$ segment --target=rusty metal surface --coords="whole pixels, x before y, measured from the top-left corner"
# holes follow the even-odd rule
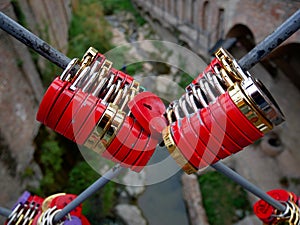
[[[31,48],[39,54],[58,66],[64,69],[68,64],[70,61],[70,59],[60,52],[44,41],[19,24],[4,14],[4,13],[0,12],[0,27],[5,31],[20,41],[24,44]]]

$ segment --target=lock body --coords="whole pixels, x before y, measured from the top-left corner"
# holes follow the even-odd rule
[[[44,199],[38,196],[25,191],[19,198],[12,209],[12,211],[5,223],[7,225],[35,225],[54,224],[53,221],[55,215],[68,204],[78,196],[72,194],[60,193],[52,195]],[[90,225],[90,224],[86,217],[82,213],[82,205],[79,205],[74,209],[64,218],[56,224],[83,225]]]
[[[225,50],[221,48],[215,54],[216,58],[211,63],[190,85],[186,87],[186,93],[178,100],[171,103],[167,110],[169,125],[163,131],[163,138],[167,148],[176,161],[183,169],[186,173],[192,173],[240,151],[244,148],[260,138],[274,127],[284,121],[284,117],[275,101],[261,82],[251,77],[249,73],[243,71],[233,57]]]
[[[40,106],[36,119],[65,137],[96,152],[106,158],[138,172],[146,165],[153,154],[158,141],[161,140],[160,132],[166,125],[167,121],[162,115],[165,111],[165,107],[161,100],[155,95],[149,92],[142,92],[140,88],[140,84],[130,76],[113,68],[112,63],[96,50],[91,47],[85,54],[81,60],[77,59],[73,59],[61,75],[54,80],[46,92]]]
[[[216,58],[207,67],[191,84],[186,87],[186,93],[178,100],[172,101],[167,110],[159,97],[150,92],[142,92],[139,83],[129,76],[122,72],[112,68],[112,63],[94,49],[90,47],[81,60],[73,59],[60,77],[56,78],[48,89],[41,103],[37,116],[38,120],[69,139],[94,151],[106,158],[123,166],[138,172],[146,165],[153,154],[157,144],[162,138],[170,153],[185,172],[192,173],[240,151],[260,138],[274,127],[284,121],[284,117],[275,101],[261,82],[253,78],[249,73],[242,70],[234,58],[225,50],[221,48],[215,54]]]
[[[286,210],[284,212],[280,212],[263,200],[260,200],[255,203],[253,207],[254,212],[257,217],[265,224],[274,225],[282,224],[286,224],[295,225],[300,223],[299,199],[299,198],[295,193],[280,189],[276,189],[274,190],[268,191],[267,194],[278,201],[279,201],[286,206]]]

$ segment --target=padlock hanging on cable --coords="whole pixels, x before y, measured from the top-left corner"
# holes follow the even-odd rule
[[[295,225],[299,225],[300,221],[299,198],[295,193],[286,191],[287,190],[275,189],[277,190],[272,190],[267,192],[268,196],[269,195],[273,198],[279,201],[284,205],[286,206],[286,210],[284,212],[280,212],[263,200],[260,200],[255,203],[253,207],[254,212],[257,217],[265,224],[272,225],[286,224]]]
[[[43,123],[67,138],[100,154],[104,157],[131,169],[137,172],[141,171],[148,162],[153,154],[155,150],[157,143],[162,140],[160,133],[167,123],[166,119],[162,116],[165,112],[165,107],[160,98],[150,92],[141,92],[140,84],[130,76],[122,72],[112,68],[112,63],[96,50],[91,47],[84,55],[82,59],[73,59],[61,75],[54,80],[46,92],[39,108],[37,115],[37,120]]]
[[[47,91],[42,101],[37,115],[37,119],[66,137],[93,150],[106,158],[139,172],[146,165],[153,154],[161,134],[168,150],[185,172],[191,173],[225,158],[251,144],[283,121],[284,117],[276,103],[262,83],[251,77],[249,73],[242,71],[235,59],[225,50],[221,48],[216,53],[216,57],[201,75],[197,77],[186,89],[186,93],[178,100],[172,102],[166,110],[161,100],[151,92],[140,92],[139,83],[129,76],[112,68],[112,64],[94,49],[90,48],[83,57],[81,61],[77,59],[72,60],[61,76],[55,79]]]
[[[76,198],[76,195],[63,193],[54,194],[44,199],[38,196],[25,191],[19,198],[13,207],[11,212],[4,225],[49,225],[54,224],[54,219],[55,215],[59,213],[64,207]],[[79,205],[69,213],[69,214],[56,224],[71,225],[90,225],[90,224],[86,217],[82,213],[82,207],[83,206]]]
[[[207,67],[191,84],[186,87],[186,93],[178,100],[172,102],[167,109],[167,114],[169,125],[163,132],[163,138],[167,148],[176,161],[186,173],[192,173],[229,156],[241,150],[260,138],[274,127],[284,121],[284,116],[275,101],[271,95],[260,81],[253,78],[249,73],[242,70],[235,59],[225,50],[221,48],[215,54],[216,58]]]
[[[32,224],[35,219],[39,214],[41,211],[41,206],[44,200],[44,199],[40,197],[35,195],[31,195],[29,192],[25,191],[19,198],[13,207],[11,212],[5,223],[5,225],[23,224]]]

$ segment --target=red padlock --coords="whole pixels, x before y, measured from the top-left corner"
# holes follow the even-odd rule
[[[54,206],[58,209],[63,209],[65,207],[77,197],[76,195],[72,194],[64,194],[66,195],[61,195],[54,198],[52,200],[49,206],[51,208],[55,207]],[[77,216],[75,217],[80,217],[82,214],[82,204],[81,204],[75,208],[75,209],[70,212],[70,215]]]
[[[216,57],[196,79],[191,84],[186,87],[186,93],[180,97],[179,101],[174,101],[167,109],[168,119],[171,125],[164,130],[164,141],[169,151],[174,157],[178,164],[189,173],[194,171],[192,167],[201,168],[197,164],[203,161],[209,164],[213,163],[230,155],[239,151],[263,136],[263,134],[269,131],[285,119],[276,103],[260,82],[250,76],[249,72],[244,72],[232,56],[225,50],[221,48],[215,53]],[[188,139],[192,141],[183,140]]]
[[[82,126],[78,133],[75,136],[75,137],[74,141],[80,145],[83,145],[86,141],[87,139],[90,135],[92,131],[95,127],[103,114],[107,108],[107,105],[105,105],[99,101],[98,101],[96,105],[91,111],[91,112],[88,116],[85,122]]]
[[[219,101],[217,101],[210,105],[210,110],[215,120],[219,124],[223,131],[224,133],[225,131],[235,143],[242,148],[243,148],[253,143],[241,130],[243,130],[241,126],[243,124],[240,124],[238,128],[233,122],[223,109]]]
[[[51,84],[47,90],[40,104],[39,110],[38,110],[37,114],[36,119],[42,123],[44,123],[44,122],[48,115],[55,102],[61,93],[68,84],[68,82],[62,81],[58,76]]]
[[[259,200],[254,204],[253,209],[257,217],[265,223],[270,224],[274,221],[276,221],[276,214],[277,216],[276,210],[274,207],[267,203],[263,200]],[[267,192],[268,196],[269,195],[276,200],[283,202],[293,201],[294,202],[297,204],[297,198],[295,198],[295,194],[287,191],[286,190],[276,189],[277,190],[272,190]]]
[[[201,167],[206,167],[208,164],[209,163],[205,160],[211,160],[213,159],[209,159],[205,158],[205,159],[196,153],[195,149],[190,146],[188,139],[185,139],[185,138],[182,134],[179,127],[178,126],[178,122],[180,121],[176,121],[176,123],[172,124],[171,129],[172,135],[177,147],[180,149],[185,149],[184,152],[182,152],[184,156],[188,161],[190,164],[197,168]],[[212,156],[212,158],[215,158],[215,156]]]
[[[140,124],[145,131],[149,133],[152,133],[153,137],[156,136],[160,139],[162,130],[167,126],[167,121],[165,117],[163,116],[165,113],[166,109],[162,101],[159,97],[154,94],[150,92],[144,92],[140,93],[131,100],[128,104],[130,110],[132,114]]]
[[[143,131],[139,124],[135,119],[132,120],[133,124],[129,132],[129,134],[124,142],[122,142],[122,144],[117,152],[113,155],[113,159],[120,163],[123,162],[130,152],[134,149],[140,135]],[[125,123],[127,118],[133,118],[129,117],[128,117],[125,119]],[[115,139],[118,138],[118,134],[115,138]]]
[[[212,149],[217,150],[223,147],[218,143],[216,141],[212,136],[210,140],[208,145],[205,145],[201,137],[197,134],[196,134],[191,125],[189,119],[186,117],[181,120],[180,134],[181,132],[183,137],[187,140],[191,147],[199,157],[202,157],[207,164],[210,164],[211,162],[218,161],[220,156],[217,151],[211,151],[208,147],[209,144],[210,148],[213,145]],[[206,166],[205,165],[204,163],[202,167]]]
[[[136,172],[140,172],[147,164],[154,153],[155,150],[158,143],[158,140],[150,137],[149,139],[150,139],[146,146],[146,147],[142,152],[142,153],[134,164],[132,165],[131,169]]]
[[[150,135],[148,134],[142,129],[137,141],[135,145],[129,152],[129,153],[121,163],[122,166],[127,167],[131,167],[138,159],[142,157],[143,153],[143,151],[145,151],[147,144],[150,140]]]
[[[209,105],[209,107],[201,109],[200,114],[201,118],[203,122],[210,134],[214,136],[220,144],[221,142],[224,147],[224,148],[229,150],[230,148],[229,156],[230,154],[230,152],[236,152],[241,150],[241,147],[239,146],[228,136],[227,131],[228,130],[225,131],[220,128],[218,124],[213,117]]]
[[[74,100],[72,105],[73,110],[70,118],[71,120],[67,127],[66,128],[63,135],[69,139],[74,141],[76,133],[78,133],[80,129],[84,123],[99,99],[94,96],[90,94],[84,93],[80,91],[75,94],[75,95],[73,99]]]
[[[116,162],[118,162],[122,161],[115,157],[115,156],[122,147],[125,142],[127,139],[127,138],[131,136],[131,132],[134,122],[133,118],[127,116],[124,121],[123,124],[120,129],[116,135],[116,136],[112,141],[107,147],[106,151],[102,154],[102,156],[108,159],[110,159]],[[137,141],[135,140],[131,138],[131,141]]]
[[[221,159],[231,154],[230,153],[217,139],[216,139],[214,135],[211,134],[205,125],[200,115],[202,113],[196,113],[186,120],[189,122],[187,126],[190,126],[194,132],[201,141],[200,146],[197,146],[196,151],[198,151],[200,155],[206,154],[207,155],[208,155],[210,151],[212,154],[216,156],[216,158],[212,161],[210,161],[210,163],[218,161],[218,159]]]
[[[195,78],[192,82],[192,84],[196,84],[197,83],[202,79],[205,74],[210,72],[214,72],[214,67],[216,67],[220,68],[221,66],[220,61],[216,58],[214,58],[211,62],[205,69],[204,71],[197,76],[197,78]]]
[[[241,132],[253,142],[263,137],[263,133],[254,126],[244,115],[234,103],[227,92],[225,94],[220,96],[218,99],[218,101],[223,108],[226,113],[226,114],[237,127],[239,127]]]
[[[139,94],[139,84],[130,76],[111,67],[112,63],[94,49],[90,48],[85,54],[80,62],[76,59],[72,60],[61,76],[52,83],[42,102],[37,118],[46,125],[67,138],[79,144],[82,144],[103,155],[103,156],[128,167],[132,167],[137,161],[139,166],[146,165],[147,161],[153,153],[153,146],[148,143],[155,143],[149,140],[155,138],[160,139],[159,133],[164,126],[166,126],[166,121],[163,116],[165,108],[162,102],[158,97],[151,93],[145,93]],[[132,112],[127,107],[128,102],[131,102]],[[133,120],[129,115],[136,117]],[[72,71],[76,67],[77,72]],[[150,122],[150,129],[147,123]]]
[[[111,70],[117,75],[116,78],[115,84],[117,80],[121,80],[122,82],[122,86],[120,87],[124,87],[126,83],[128,85],[132,84],[133,80],[134,81],[133,77],[130,76],[126,74],[121,71],[117,70],[113,68]]]
[[[77,112],[81,106],[88,95],[88,94],[78,90],[66,108],[63,115],[62,115],[57,124],[55,131],[61,134],[62,135],[64,135],[67,130],[70,129],[73,117]],[[71,138],[69,136],[68,138],[72,140],[72,134],[71,136],[70,134]]]
[[[82,127],[86,122],[89,115],[93,113],[99,100],[99,99],[94,96],[90,94],[83,103],[78,111],[76,115],[73,116],[72,121],[72,127],[73,133],[72,131],[73,136],[71,140],[76,141],[76,136],[79,132]],[[65,136],[68,137],[68,135]]]
[[[70,90],[71,83],[68,83],[59,95],[47,117],[44,121],[44,124],[52,129],[55,129],[57,124],[61,117],[64,113],[69,104],[72,100],[75,94],[76,93],[72,90]]]

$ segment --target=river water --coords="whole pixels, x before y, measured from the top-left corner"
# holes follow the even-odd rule
[[[182,173],[180,169],[177,173],[168,179],[162,182],[148,186],[147,186],[145,191],[138,199],[138,205],[140,208],[149,225],[185,225],[189,224],[188,218],[182,193],[181,177]],[[153,157],[150,162],[159,159],[166,157],[167,151],[164,147],[159,149],[157,149]]]

